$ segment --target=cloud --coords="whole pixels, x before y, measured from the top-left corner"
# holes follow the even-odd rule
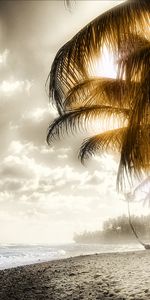
[[[33,218],[37,224],[45,222],[51,220],[53,227],[58,221],[60,225],[59,230],[61,230],[62,222],[66,225],[71,224],[72,231],[84,230],[86,228],[90,230],[94,228],[104,220],[111,211],[114,204],[115,200],[110,205],[110,200],[113,194],[115,199],[115,194],[112,179],[114,170],[108,174],[109,168],[106,172],[106,161],[108,164],[108,156],[105,161],[96,157],[93,169],[80,166],[69,159],[73,151],[72,148],[59,143],[59,146],[55,144],[50,148],[41,142],[36,143],[35,135],[31,136],[34,125],[40,128],[45,121],[46,110],[41,109],[37,109],[22,116],[20,120],[20,125],[23,119],[28,126],[26,138],[17,140],[12,141],[2,162],[0,167],[2,180],[0,182],[1,199],[3,199],[1,206],[4,212],[13,214],[18,225],[19,219],[18,215],[33,221]],[[108,192],[108,183],[110,186],[110,192]],[[21,130],[21,126],[19,126],[19,133]],[[22,131],[24,127],[22,124]]]
[[[28,80],[24,81],[16,80],[5,81],[4,79],[0,85],[0,93],[4,93],[8,96],[10,97],[13,93],[26,91],[27,92],[29,93],[30,89],[32,85]]]
[[[98,7],[106,6],[94,1],[91,5],[89,0],[87,13],[83,16],[81,8],[85,5],[84,1],[77,1],[77,7],[74,14],[70,14],[65,8],[63,1],[0,1],[0,71],[0,125],[1,129],[0,136],[1,141],[0,164],[0,226],[5,229],[0,235],[1,240],[30,242],[37,241],[51,241],[57,238],[58,242],[66,237],[70,239],[73,231],[98,228],[104,218],[115,213],[120,206],[116,202],[115,185],[116,163],[107,156],[106,159],[97,156],[87,163],[87,167],[83,167],[77,159],[81,136],[67,137],[48,146],[45,141],[48,126],[56,116],[56,110],[50,106],[48,96],[45,90],[45,84],[52,61],[59,47],[75,34],[78,30],[90,20],[92,13],[97,14]],[[89,133],[84,133],[82,137],[86,137]]]

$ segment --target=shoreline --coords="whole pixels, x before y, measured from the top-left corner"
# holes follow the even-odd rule
[[[106,253],[83,255],[33,264],[0,270],[0,300],[21,300],[25,299],[30,300],[50,299],[51,300],[78,300],[82,299],[87,300],[94,300],[98,299],[115,300],[150,300],[150,266],[149,262],[150,256],[150,251],[137,250],[137,251]]]
[[[97,253],[98,252],[91,254],[83,254],[72,256],[55,259],[47,260],[40,260],[37,262],[33,262],[25,264],[12,267],[4,268],[5,269],[0,269],[0,273],[4,271],[20,268],[23,268],[33,266],[47,264],[51,264],[52,262],[57,263],[58,261],[58,263],[63,261],[64,263],[67,260],[71,259],[78,258],[93,256],[109,255],[113,254],[117,255],[124,254],[129,254],[127,253],[133,254],[138,252],[139,253],[143,253],[143,251],[146,252],[144,251],[148,252],[149,251],[144,249],[142,250],[137,249],[139,250],[119,251],[113,252]]]
[[[131,252],[136,252],[145,250],[144,247],[139,247],[141,248],[132,248],[127,250],[127,249],[110,250],[102,252],[103,251],[99,251],[99,249],[96,249],[92,251],[85,253],[84,249],[83,252],[76,253],[75,256],[73,253],[67,254],[65,254],[59,257],[50,257],[50,256],[44,259],[40,258],[31,260],[23,261],[19,263],[16,262],[18,261],[12,261],[10,264],[10,267],[8,263],[7,262],[5,267],[5,265],[2,261],[2,257],[1,256],[0,267],[0,271],[19,267],[28,266],[30,265],[42,263],[61,260],[65,259],[69,259],[70,257],[74,257],[87,255],[102,254],[122,253]],[[86,245],[89,246],[89,244],[84,244],[84,248],[85,247]],[[116,246],[116,243],[115,245],[112,246]],[[2,267],[1,265],[2,263]]]

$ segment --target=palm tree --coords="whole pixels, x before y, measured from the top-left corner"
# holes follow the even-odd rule
[[[125,121],[127,125],[126,128],[119,129],[114,132],[109,132],[93,138],[93,149],[97,147],[97,143],[101,138],[106,140],[105,146],[111,142],[111,135],[114,142],[116,137],[116,145],[121,154],[120,162],[117,181],[119,189],[123,190],[123,186],[125,174],[132,179],[133,175],[141,176],[149,171],[150,163],[150,132],[149,92],[150,86],[149,66],[150,60],[150,45],[148,28],[150,20],[150,4],[149,0],[137,0],[135,1],[127,1],[111,10],[101,15],[89,24],[78,33],[58,51],[51,68],[49,89],[52,100],[56,105],[60,117],[53,122],[49,127],[47,139],[49,143],[51,138],[65,128],[68,132],[69,128],[76,128],[85,125],[91,118],[117,116],[123,116],[123,127]],[[94,60],[102,55],[104,44],[113,54],[118,66],[118,74],[117,79],[113,81],[102,78],[91,78],[87,64],[92,68]],[[85,147],[81,147],[81,159],[83,156]]]
[[[50,143],[53,137],[59,136],[66,131],[75,130],[80,128],[84,129],[95,120],[106,121],[107,125],[105,131],[84,141],[81,147],[79,155],[82,162],[91,154],[98,150],[102,152],[109,150],[118,151],[120,154],[120,161],[118,169],[117,184],[118,190],[125,191],[126,177],[130,184],[135,176],[141,180],[142,176],[148,175],[150,168],[150,107],[149,103],[150,87],[150,35],[149,31],[150,21],[150,0],[129,0],[102,14],[86,26],[59,50],[53,62],[49,76],[50,80],[49,89],[49,95],[52,102],[56,105],[59,116],[48,128],[47,142]],[[100,59],[103,54],[105,46],[113,56],[117,66],[117,75],[115,79],[90,76],[91,75],[95,61]],[[116,118],[120,121],[117,129],[110,129],[109,118]]]

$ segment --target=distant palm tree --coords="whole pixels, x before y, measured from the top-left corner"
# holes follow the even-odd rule
[[[59,116],[49,127],[47,138],[49,144],[53,137],[59,136],[65,131],[69,132],[80,128],[84,129],[95,120],[107,121],[107,127],[105,131],[84,141],[81,147],[79,155],[82,161],[97,150],[104,152],[110,149],[115,152],[119,150],[120,156],[120,162],[118,170],[117,183],[118,189],[123,191],[125,187],[125,177],[132,185],[132,180],[135,176],[139,178],[148,174],[150,169],[150,102],[149,98],[150,92],[150,34],[149,30],[150,26],[150,0],[129,0],[106,12],[98,17],[86,26],[59,50],[52,65],[50,75],[49,94],[50,98],[57,108]],[[118,70],[116,79],[97,77],[91,76],[90,70],[93,70],[95,60],[99,60],[103,54],[105,46],[114,57]],[[117,129],[109,129],[109,118],[116,118],[120,121]]]

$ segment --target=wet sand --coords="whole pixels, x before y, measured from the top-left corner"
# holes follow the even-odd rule
[[[56,300],[60,299],[71,300],[81,300],[79,299],[90,300],[100,299],[109,300],[130,300],[150,300],[150,251],[139,251],[137,252],[105,254],[99,254],[83,256],[37,264],[9,269],[0,271],[0,300],[31,299],[37,300],[44,299]]]

